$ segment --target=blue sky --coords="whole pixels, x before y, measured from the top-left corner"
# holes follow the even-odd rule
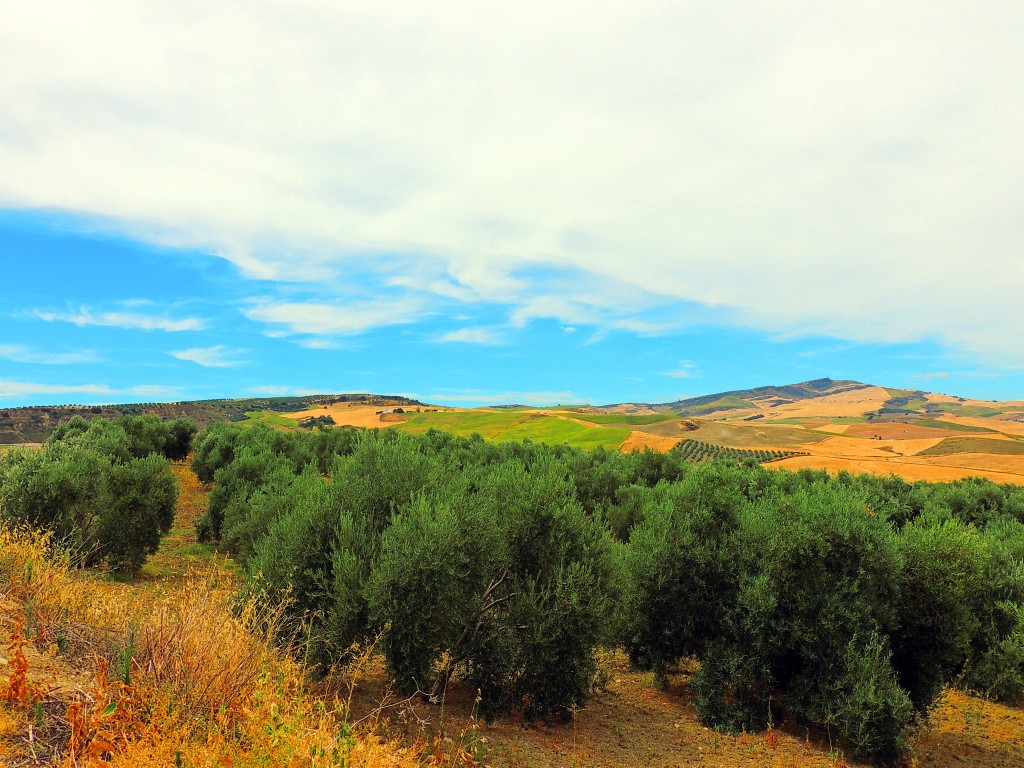
[[[1024,214],[1024,76],[1019,66],[1024,10],[1019,3],[929,5],[902,1],[832,9],[805,2],[523,4],[497,9],[474,3],[376,5],[306,2],[95,4],[84,10],[43,3],[9,10],[0,37],[9,64],[0,81],[0,407],[351,391],[399,393],[447,404],[664,401],[697,394],[828,376],[989,399],[1024,398]]]

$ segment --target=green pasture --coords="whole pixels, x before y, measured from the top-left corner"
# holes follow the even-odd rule
[[[1024,455],[1024,442],[970,437],[951,437],[917,454],[917,456],[942,456],[963,453],[983,453],[1007,455]]]
[[[608,424],[638,425],[648,425],[672,420],[678,417],[670,413],[644,414],[629,414],[613,413],[603,414],[581,413],[566,413],[561,415],[591,423],[604,425]]]
[[[627,428],[590,427],[558,416],[539,413],[509,412],[464,411],[460,412],[440,412],[415,414],[396,428],[416,434],[421,434],[432,428],[462,436],[469,436],[476,433],[489,440],[500,441],[529,439],[538,442],[550,444],[566,443],[586,449],[602,446],[608,449],[616,449],[628,436],[631,431]]]
[[[998,431],[987,428],[976,426],[959,424],[935,419],[927,419],[913,422],[914,426],[924,426],[950,430],[952,431],[965,432],[992,433]]]

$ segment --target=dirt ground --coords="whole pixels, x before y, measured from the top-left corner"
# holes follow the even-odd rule
[[[475,716],[475,693],[454,682],[449,688],[443,706],[428,705],[418,698],[403,699],[392,694],[379,659],[368,662],[359,673],[351,698],[353,718],[369,718],[394,736],[431,738],[440,728],[454,743],[479,747],[482,764],[499,768],[653,768],[682,766],[792,768],[835,768],[862,765],[844,756],[840,745],[830,744],[827,734],[810,731],[790,723],[776,723],[773,730],[731,735],[706,727],[697,718],[687,683],[696,666],[684,667],[663,691],[655,688],[651,674],[631,670],[623,653],[606,654],[601,661],[608,682],[571,722],[527,724],[518,716],[501,717],[489,724]],[[912,765],[922,768],[997,768],[1024,765],[1024,711],[987,702],[956,691],[948,691],[914,741]]]

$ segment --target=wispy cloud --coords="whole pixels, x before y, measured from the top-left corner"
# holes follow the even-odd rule
[[[437,342],[443,343],[452,342],[491,345],[496,346],[504,343],[504,339],[494,328],[482,327],[470,327],[447,332],[436,339]]]
[[[88,350],[73,352],[40,352],[22,345],[11,345],[0,345],[0,357],[14,362],[53,365],[66,365],[97,362],[99,358],[95,352]]]
[[[202,330],[206,325],[206,320],[194,317],[177,319],[164,316],[148,315],[134,312],[110,311],[96,313],[86,307],[82,307],[76,311],[66,312],[38,309],[32,313],[35,317],[50,322],[58,321],[71,323],[78,326],[102,326],[126,329],[157,330],[173,332]]]
[[[167,400],[180,396],[184,389],[180,386],[162,385],[140,385],[131,387],[125,390],[126,393],[141,397],[150,397],[157,401]]]
[[[338,348],[338,344],[332,340],[327,338],[311,338],[307,339],[303,339],[296,342],[299,346],[309,349],[329,350]]]
[[[410,323],[419,318],[423,313],[423,303],[410,299],[398,301],[361,301],[342,304],[317,302],[271,302],[261,303],[243,312],[249,319],[278,326],[270,331],[286,330],[293,334],[326,335],[357,335],[374,328]]]
[[[51,384],[0,380],[0,398],[11,398],[38,395],[61,394],[70,394],[75,393],[95,395],[113,395],[118,393],[107,385],[97,384]]]
[[[209,347],[200,347],[168,352],[172,356],[181,360],[192,362],[204,367],[224,368],[237,366],[245,362],[236,358],[239,352],[227,350],[222,344]]]
[[[284,385],[264,385],[250,388],[249,392],[254,395],[263,396],[287,396],[293,391],[292,387]]]
[[[683,360],[678,364],[677,368],[665,372],[664,375],[669,377],[682,379],[700,377],[700,372],[695,362],[687,360]]]
[[[78,394],[95,395],[109,398],[121,395],[128,395],[140,397],[151,397],[155,399],[166,399],[178,395],[182,390],[179,386],[159,385],[139,385],[121,389],[115,388],[105,384],[88,383],[84,384],[58,384],[0,380],[0,398],[18,398],[43,395],[55,395]]]
[[[319,389],[307,387],[301,387],[286,385],[261,385],[247,389],[248,394],[255,396],[277,397],[290,396],[298,396],[322,394],[327,394],[338,391],[353,392],[369,392],[366,388],[359,389],[347,388],[349,389],[340,390],[329,388],[323,388]]]

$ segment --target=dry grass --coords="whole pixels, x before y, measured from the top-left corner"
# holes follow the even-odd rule
[[[60,557],[53,556],[47,537],[0,528],[0,644],[7,646],[7,680],[1,683],[0,732],[3,736],[2,766],[133,766],[418,766],[422,743],[403,747],[382,740],[368,730],[349,727],[345,701],[307,695],[305,668],[270,643],[277,617],[257,604],[233,605],[231,571],[210,558],[200,566],[180,553],[164,553],[167,575],[146,577],[135,584],[114,582],[104,575],[71,571]],[[200,508],[204,489],[196,482],[181,488],[186,520]],[[191,547],[184,528],[174,547]]]

